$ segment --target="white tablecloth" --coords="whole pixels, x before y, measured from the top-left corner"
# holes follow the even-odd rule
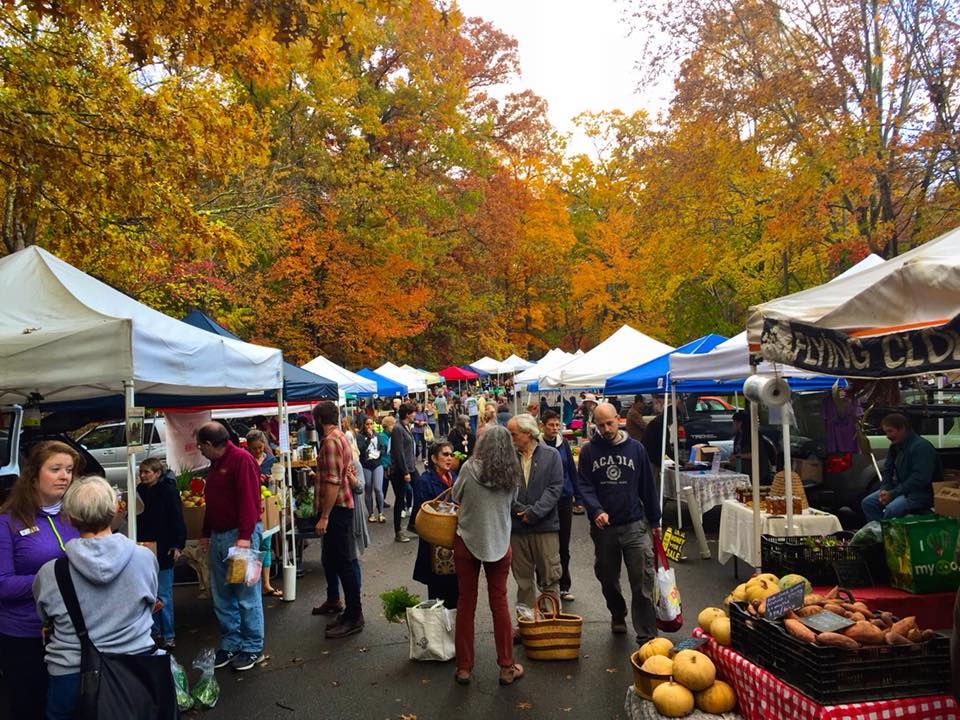
[[[693,488],[694,495],[699,503],[701,514],[706,514],[709,510],[722,504],[724,500],[735,498],[737,485],[750,485],[750,479],[748,475],[729,471],[721,471],[717,473],[694,471],[680,471],[679,476],[682,498],[682,488],[689,486]],[[664,496],[676,500],[676,494],[672,474],[669,470],[665,477]]]
[[[722,505],[719,536],[718,561],[724,565],[733,555],[752,565],[755,561],[755,548],[753,526],[753,509],[735,500],[725,500]],[[819,535],[828,535],[842,530],[841,523],[835,515],[811,509],[802,514],[794,515],[794,536]],[[782,516],[775,517],[762,512],[761,517],[761,534],[768,534],[778,536],[786,536],[786,518]]]

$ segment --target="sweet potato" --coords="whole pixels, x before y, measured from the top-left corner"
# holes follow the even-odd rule
[[[837,598],[839,593],[839,586],[836,586],[828,592],[825,597],[826,600],[829,600]]]
[[[882,645],[885,641],[884,632],[869,622],[865,621],[859,621],[854,625],[843,631],[844,635],[855,640],[862,645]]]
[[[919,628],[915,627],[909,630],[906,637],[912,642],[917,643],[921,642],[922,638],[922,634]]]
[[[798,617],[807,617],[823,612],[823,608],[818,605],[809,605],[804,607],[803,607],[796,610],[795,613]]]
[[[887,630],[886,626],[882,620],[878,618],[873,618],[875,619],[870,620],[871,624],[872,624],[879,629],[883,631]]]
[[[804,596],[803,602],[804,606],[819,605],[824,605],[825,599],[822,595],[814,594],[809,594]]]
[[[852,607],[853,611],[862,613],[865,615],[871,615],[871,610],[867,605],[861,601],[858,601],[854,603],[853,602]]]
[[[921,632],[921,641],[924,642],[933,639],[936,635],[935,631],[931,629],[926,629]]]
[[[848,650],[857,650],[861,645],[855,640],[842,634],[828,632],[824,632],[816,636],[816,642],[821,645],[837,647]]]
[[[798,620],[792,619],[788,619],[784,621],[785,628],[790,635],[802,641],[813,643],[816,639],[815,633]]]
[[[908,616],[892,624],[890,630],[902,636],[906,637],[912,628],[917,628],[916,620],[915,616]]]
[[[894,619],[892,613],[884,611],[880,613],[880,618],[884,623],[887,628],[893,627]]]
[[[848,619],[854,620],[856,622],[862,622],[867,620],[864,614],[858,611],[854,611],[848,615]]]
[[[893,646],[908,645],[912,644],[909,639],[893,631],[888,631],[885,635],[885,642],[889,645]]]
[[[824,606],[824,610],[834,613],[842,617],[846,617],[846,611],[838,604],[829,603]]]

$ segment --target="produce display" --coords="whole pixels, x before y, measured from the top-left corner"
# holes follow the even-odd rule
[[[673,643],[665,638],[656,638],[647,642],[631,656],[635,679],[635,688],[638,694],[652,701],[658,713],[663,716],[674,718],[684,717],[692,713],[695,708],[707,713],[729,713],[736,705],[736,693],[730,685],[716,679],[716,667],[708,656],[696,650],[685,649],[675,653]],[[729,620],[724,611],[718,608],[707,608],[700,616],[701,626],[706,624],[712,627],[725,624],[729,629]]]
[[[181,474],[177,479],[177,487],[180,494],[182,504],[185,508],[205,506],[205,481],[201,478],[197,477],[193,477],[188,474]]]

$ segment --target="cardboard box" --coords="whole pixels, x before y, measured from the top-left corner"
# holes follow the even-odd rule
[[[145,547],[150,550],[156,557],[157,553],[157,546],[156,542],[150,541],[144,541],[136,543],[141,546]]]
[[[934,510],[937,515],[956,517],[960,517],[960,481],[951,480],[940,482],[935,482],[932,484],[934,497]]]
[[[802,482],[818,484],[823,482],[823,463],[818,459],[799,459],[794,461],[794,472],[799,475]]]
[[[882,530],[886,560],[891,573],[890,586],[917,594],[955,591],[960,585],[960,569],[955,558],[957,548],[958,522],[955,518],[932,515],[915,515],[882,521]]]
[[[267,531],[280,525],[280,498],[277,496],[272,496],[263,499],[261,516],[260,521],[262,525],[262,530]]]
[[[183,514],[186,527],[186,535],[187,539],[199,539],[202,533],[205,511],[205,507],[183,507]]]
[[[692,461],[697,462],[712,462],[714,455],[720,452],[719,448],[702,443],[692,446]]]

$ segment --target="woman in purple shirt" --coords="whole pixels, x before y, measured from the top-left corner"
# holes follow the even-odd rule
[[[46,441],[33,446],[25,469],[16,482],[9,498],[0,511],[0,664],[6,696],[11,704],[11,717],[27,720],[40,720],[43,716],[43,701],[46,696],[46,671],[44,667],[41,624],[32,593],[34,578],[40,567],[50,560],[64,556],[64,545],[78,536],[78,532],[60,517],[61,499],[79,469],[79,456],[70,446],[58,441]]]

